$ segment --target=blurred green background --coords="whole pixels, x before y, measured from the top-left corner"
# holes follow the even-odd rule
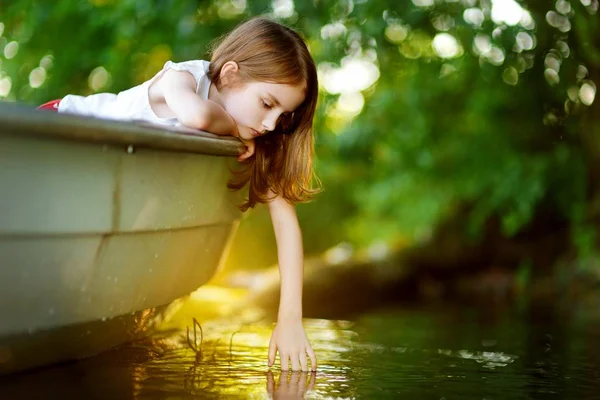
[[[320,71],[320,102],[315,123],[317,170],[325,190],[315,201],[298,206],[307,255],[318,254],[343,242],[341,249],[357,249],[376,256],[404,249],[419,249],[419,264],[445,265],[476,271],[494,266],[517,272],[514,279],[533,273],[563,271],[596,274],[597,230],[600,214],[600,111],[596,97],[600,68],[600,32],[597,0],[520,1],[506,0],[414,0],[410,1],[356,0],[321,1],[263,0],[166,1],[162,0],[0,0],[0,99],[36,105],[71,93],[118,92],[152,77],[167,60],[205,59],[208,43],[250,16],[267,15],[299,30],[306,39]],[[276,263],[274,238],[265,207],[259,207],[244,218],[228,261],[228,268],[260,268]]]

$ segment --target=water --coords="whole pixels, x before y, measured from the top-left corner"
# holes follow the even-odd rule
[[[467,309],[453,304],[428,308],[402,307],[374,311],[350,320],[306,320],[306,329],[319,359],[318,373],[282,373],[275,369],[268,371],[266,357],[272,324],[253,313],[233,319],[213,315],[202,320],[203,341],[198,330],[196,344],[200,351],[193,351],[187,343],[185,327],[192,327],[189,308],[178,322],[175,331],[168,330],[149,339],[90,359],[27,373],[0,378],[0,398],[171,399],[239,397],[244,398],[354,398],[481,399],[566,399],[600,398],[600,351],[597,345],[600,324],[594,317],[548,308],[531,309],[527,312],[487,309]]]

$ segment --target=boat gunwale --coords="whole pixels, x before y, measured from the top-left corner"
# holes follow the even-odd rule
[[[0,103],[0,134],[16,135],[43,138],[95,143],[103,145],[122,145],[132,151],[139,147],[170,151],[175,151],[220,156],[237,156],[246,148],[238,139],[228,136],[219,136],[206,132],[183,127],[165,127],[142,121],[119,121],[67,114],[61,114],[46,110],[39,110],[22,104],[10,103]]]

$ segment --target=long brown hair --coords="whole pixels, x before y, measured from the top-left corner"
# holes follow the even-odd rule
[[[318,94],[318,82],[315,64],[304,41],[297,32],[276,22],[263,18],[254,18],[240,25],[214,45],[208,76],[219,91],[221,89],[220,72],[224,64],[229,61],[237,62],[243,82],[259,81],[279,84],[304,85],[306,93],[305,99],[292,115],[292,120],[285,124],[280,121],[271,133],[255,138],[255,154],[244,162],[242,168],[236,171],[228,183],[229,189],[238,190],[249,184],[249,197],[240,207],[243,211],[253,207],[258,203],[266,203],[272,199],[271,193],[282,197],[291,203],[306,202],[320,190],[314,187],[320,184],[313,171],[314,146],[313,141],[313,122]]]

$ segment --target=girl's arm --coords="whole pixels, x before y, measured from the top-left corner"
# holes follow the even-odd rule
[[[288,360],[291,360],[291,369],[296,371],[300,370],[308,371],[307,352],[310,357],[312,370],[316,370],[316,358],[305,333],[302,323],[303,252],[301,232],[294,206],[281,197],[277,196],[268,204],[276,239],[281,282],[280,287],[280,303],[277,323],[272,335],[269,347],[269,366],[273,365],[277,351],[279,350],[281,370],[290,370]]]
[[[248,158],[254,154],[255,146],[254,141],[244,140],[240,137],[236,123],[226,110],[214,101],[201,99],[195,92],[196,88],[196,82],[192,74],[186,71],[167,70],[158,83],[166,104],[180,122],[186,126],[220,135],[229,135],[238,137],[248,149],[238,157],[238,162]]]
[[[196,82],[192,74],[186,71],[167,70],[158,83],[166,104],[180,122],[186,126],[220,135],[227,135],[238,136],[238,131],[237,126],[231,116],[220,105],[213,101],[201,99],[195,92],[196,88]]]

